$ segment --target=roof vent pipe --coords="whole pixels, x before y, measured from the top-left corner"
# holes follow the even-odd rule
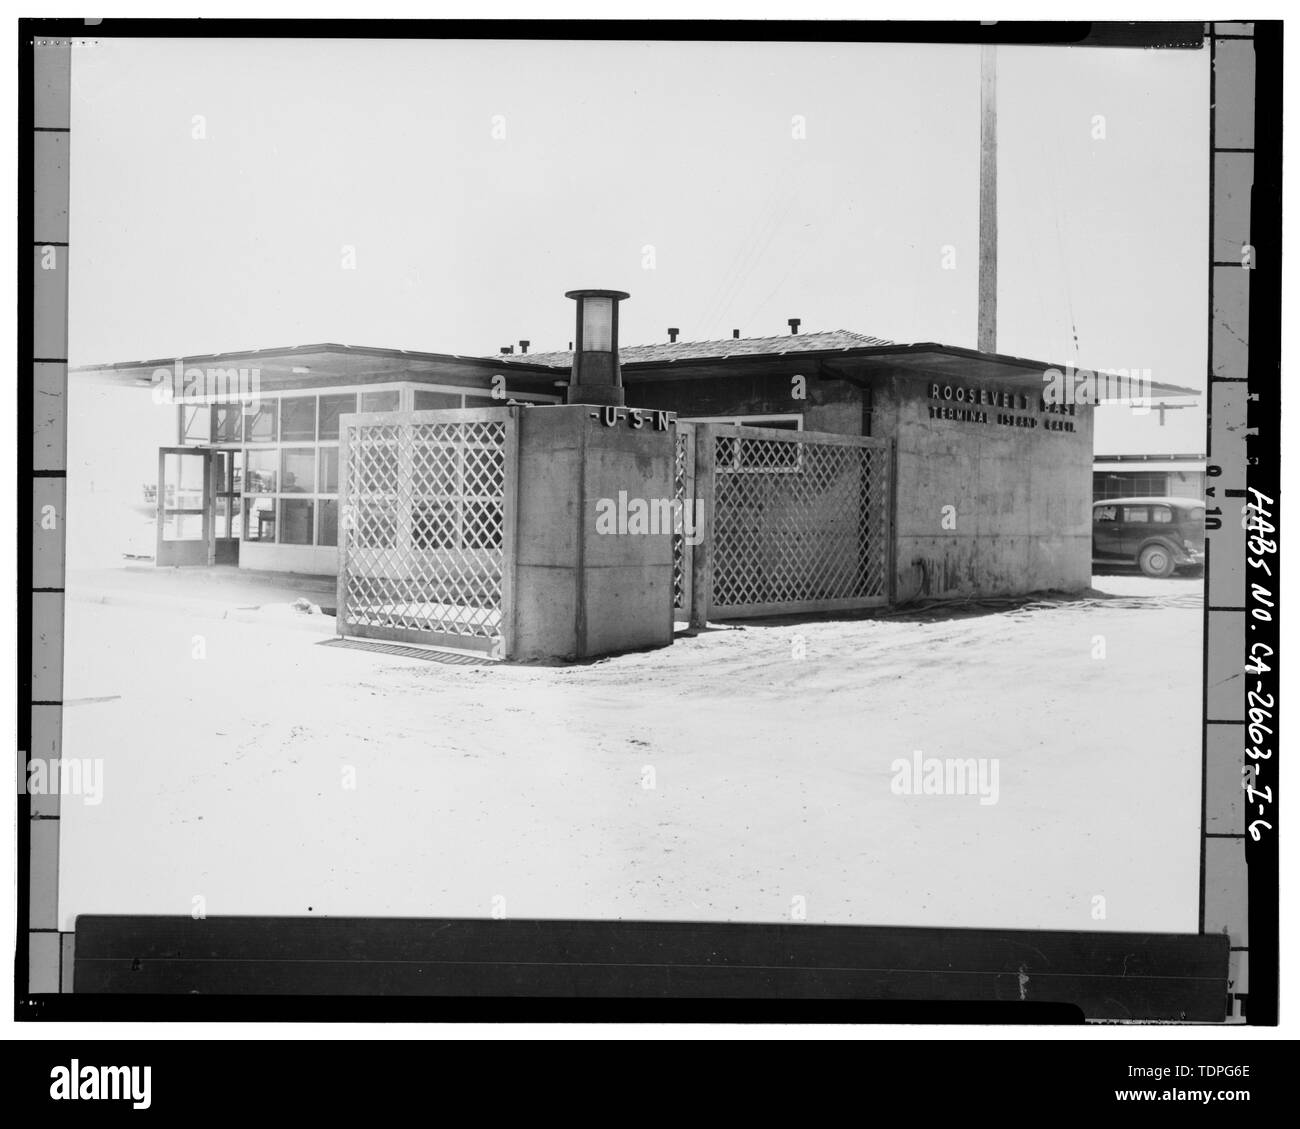
[[[739,339],[740,335],[740,329],[733,329],[733,339]]]
[[[503,355],[512,355],[514,350],[513,351],[513,346],[504,346],[500,348],[500,353]]]
[[[680,329],[676,327],[669,327],[667,331],[669,336],[670,343],[676,343],[678,334],[680,333]]]
[[[521,354],[526,354],[529,346],[531,342],[526,339],[521,339],[519,342],[520,350]]]
[[[790,327],[792,335],[797,335],[799,331],[799,327],[801,323],[801,319],[797,318],[792,318],[787,320]]]

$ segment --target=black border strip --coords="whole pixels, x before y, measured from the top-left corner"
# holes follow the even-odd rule
[[[113,18],[89,26],[83,19],[20,19],[20,44],[31,36],[84,38],[251,38],[456,39],[721,41],[750,40],[785,42],[869,42],[887,44],[991,44],[1021,46],[1064,46],[1201,50],[1205,25],[1202,21],[1000,21],[988,24],[973,21],[669,20],[618,20],[576,19],[533,20],[293,19],[277,18],[165,19]]]
[[[1271,21],[1255,24],[1255,153],[1249,240],[1255,249],[1255,266],[1249,276],[1249,340],[1247,426],[1247,485],[1275,500],[1270,521],[1279,531],[1268,536],[1281,544],[1282,516],[1280,480],[1282,379],[1281,374],[1282,257],[1282,22]],[[1252,762],[1258,766],[1255,789],[1271,788],[1274,800],[1264,816],[1273,826],[1256,842],[1249,835],[1244,839],[1248,878],[1249,982],[1247,1021],[1254,1026],[1278,1024],[1279,950],[1279,836],[1280,680],[1281,640],[1279,626],[1282,600],[1279,550],[1268,562],[1273,571],[1271,620],[1250,619],[1249,642],[1265,642],[1273,648],[1272,670],[1257,677],[1265,693],[1272,694],[1273,758]],[[1245,692],[1255,689],[1255,676],[1245,678]],[[1248,569],[1247,584],[1265,578]]]

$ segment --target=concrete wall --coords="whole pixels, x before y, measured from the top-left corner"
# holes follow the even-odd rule
[[[631,499],[673,499],[674,438],[672,429],[657,430],[650,412],[638,430],[624,417],[607,428],[599,417],[602,409],[574,405],[532,407],[519,413],[517,526],[512,659],[580,658],[671,644],[673,630],[672,529],[657,534],[597,532],[598,505],[604,498],[616,504],[621,491]]]
[[[680,417],[732,415],[803,415],[803,429],[851,435],[864,435],[864,393],[861,387],[847,381],[819,377],[814,363],[808,362],[802,367],[795,365],[787,372],[741,376],[688,378],[629,383],[626,388],[628,401],[644,407],[673,411]],[[805,377],[802,385],[795,384],[791,378],[798,375]],[[805,394],[801,397],[794,395],[797,390]]]
[[[1079,590],[1090,586],[1093,409],[1079,405],[1072,416],[1041,412],[1037,393],[1029,390],[1030,404],[1026,410],[931,399],[933,385],[956,385],[993,394],[1007,391],[1002,385],[948,377],[921,379],[914,374],[885,373],[874,387],[874,435],[895,437],[897,446],[895,603],[920,598],[1017,594],[1050,589]],[[930,407],[954,410],[974,408],[987,416],[986,422],[931,417]],[[1033,426],[1009,426],[995,421],[1000,416],[1033,422]],[[947,506],[953,507],[952,528],[944,528]],[[1074,430],[1048,430],[1053,423],[1069,423]]]
[[[897,448],[895,600],[1023,593],[1051,589],[1085,589],[1091,580],[1092,409],[1083,405],[1066,415],[1040,411],[1040,385],[1013,387],[996,382],[906,373],[878,364],[861,366],[858,383],[817,376],[813,362],[805,364],[807,398],[794,399],[790,377],[800,366],[792,360],[785,371],[718,378],[706,376],[628,385],[638,403],[675,411],[682,417],[801,413],[806,429],[895,439]],[[942,408],[965,409],[971,405],[929,396],[935,383],[993,395],[1017,393],[1030,398],[1024,408],[980,404],[984,422],[943,418]],[[955,529],[943,528],[944,506],[955,508]],[[1000,415],[1021,421],[1015,426],[996,422]],[[941,407],[938,419],[930,415],[932,402]],[[1063,423],[1074,430],[1052,428]]]
[[[243,540],[240,544],[239,567],[252,570],[275,571],[326,576],[334,576],[338,574],[339,550],[333,546],[287,545]]]

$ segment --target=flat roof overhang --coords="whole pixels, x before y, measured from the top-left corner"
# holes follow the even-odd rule
[[[922,378],[941,378],[951,381],[971,380],[1002,384],[1020,391],[1041,391],[1045,385],[1044,375],[1052,370],[1067,373],[1097,372],[1099,403],[1120,402],[1124,397],[1108,396],[1104,371],[1051,363],[1008,355],[985,353],[970,349],[933,343],[921,343],[905,346],[863,350],[870,353],[869,361],[887,364],[889,368]],[[1145,385],[1148,396],[1166,399],[1200,398],[1204,392],[1194,388],[1152,381]]]
[[[624,380],[627,384],[727,375],[764,370],[792,371],[817,365],[825,375],[853,379],[877,369],[886,369],[922,380],[936,378],[951,382],[968,381],[995,383],[1021,391],[1041,391],[1045,385],[1044,374],[1051,370],[1083,372],[1093,370],[933,343],[875,346],[778,354],[752,354],[666,361],[628,362],[623,365]],[[1195,399],[1205,394],[1194,388],[1152,381],[1146,387],[1149,396],[1164,399]],[[1122,402],[1123,397],[1106,396],[1106,381],[1099,378],[1100,403]]]
[[[529,363],[519,355],[499,358],[435,353],[325,343],[284,348],[259,349],[75,367],[70,371],[125,386],[150,386],[159,367],[170,371],[179,359],[185,367],[218,368],[258,368],[266,390],[403,380],[476,386],[500,373],[512,387],[551,392],[567,383],[569,368]],[[852,380],[885,369],[918,379],[995,383],[1024,392],[1043,390],[1045,372],[1079,367],[932,343],[722,356],[622,363],[625,384],[817,368],[825,375]],[[1195,399],[1205,394],[1199,389],[1153,381],[1146,386],[1148,397],[1163,399]],[[1100,403],[1120,402],[1120,398],[1107,396],[1106,381],[1100,380]]]
[[[554,392],[556,370],[519,362],[503,365],[491,358],[324,343],[283,348],[258,349],[72,367],[71,373],[126,387],[150,387],[159,368],[172,372],[178,360],[184,368],[221,369],[259,369],[261,387],[266,391],[336,385],[409,381],[482,387],[498,373],[508,381],[508,387]]]
[[[1204,457],[1183,459],[1128,457],[1122,461],[1102,456],[1094,456],[1093,471],[1099,473],[1123,474],[1144,473],[1193,473],[1202,472],[1206,469],[1207,461]]]

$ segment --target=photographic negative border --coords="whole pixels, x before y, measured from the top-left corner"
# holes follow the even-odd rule
[[[1181,969],[1189,983],[1218,980],[1202,961],[1228,943],[1223,1015],[1196,1018],[1255,1024],[1276,1024],[1278,915],[1278,627],[1281,245],[1281,23],[1041,24],[552,21],[512,23],[510,37],[529,39],[739,39],[1094,46],[1207,50],[1210,54],[1210,192],[1207,423],[1207,522],[1200,921],[1201,946]],[[31,275],[19,255],[19,365],[18,418],[33,420],[32,438],[19,426],[18,618],[18,793],[20,886],[14,1005],[18,1018],[214,1018],[210,999],[124,994],[111,978],[99,986],[108,994],[72,994],[74,964],[149,954],[160,976],[139,981],[140,992],[162,991],[168,965],[186,954],[161,944],[180,919],[248,958],[300,919],[93,918],[85,921],[92,950],[74,953],[74,936],[57,930],[59,797],[31,797],[24,788],[30,756],[58,756],[62,713],[63,503],[66,491],[67,275],[71,57],[74,37],[330,37],[496,38],[505,26],[471,21],[21,20],[19,33],[20,199],[35,202],[19,219],[19,249],[33,248]],[[911,1000],[885,1016],[899,1021],[935,1019],[918,997],[953,1005],[944,1020],[1008,1022],[958,1005],[1027,1000],[1022,979],[1046,970],[1007,967],[1014,931],[872,929],[861,927],[681,924],[683,945],[644,948],[649,923],[495,921],[501,946],[474,983],[452,977],[437,998],[339,997],[327,981],[314,982],[315,999],[262,995],[251,981],[205,979],[213,966],[191,966],[203,990],[241,996],[220,1010],[222,1018],[478,1019],[491,1001],[509,997],[532,1018],[565,1018],[586,1003],[587,1018],[635,1017],[634,1001],[657,1006],[659,1018],[772,1018],[787,989],[804,1002],[861,1004],[838,1018],[872,1018],[872,1002]],[[770,973],[813,944],[822,936],[826,969],[876,970],[884,979],[830,982],[817,991],[777,985]],[[1054,974],[1096,972],[1098,938],[1119,938],[1154,960],[1170,937],[1080,933],[1054,952]],[[904,932],[927,951],[971,961],[971,986],[930,975],[927,991],[891,953]],[[564,980],[582,999],[529,975],[539,956],[576,966],[583,946],[604,940],[628,946],[586,978]],[[689,950],[707,941],[724,954],[729,992],[691,960]],[[1188,1019],[1188,1009],[1171,1004],[1129,1007],[1120,983],[1121,1001],[1132,1017]],[[356,925],[371,943],[401,927],[371,918]],[[1247,230],[1239,260],[1220,256],[1221,248]],[[302,959],[329,943],[321,933],[303,938]],[[647,956],[660,975],[634,982],[629,969],[644,966]],[[481,938],[483,922],[461,921],[458,931]],[[1080,1018],[1112,1019],[1123,1015],[1086,1012],[1073,997]]]

